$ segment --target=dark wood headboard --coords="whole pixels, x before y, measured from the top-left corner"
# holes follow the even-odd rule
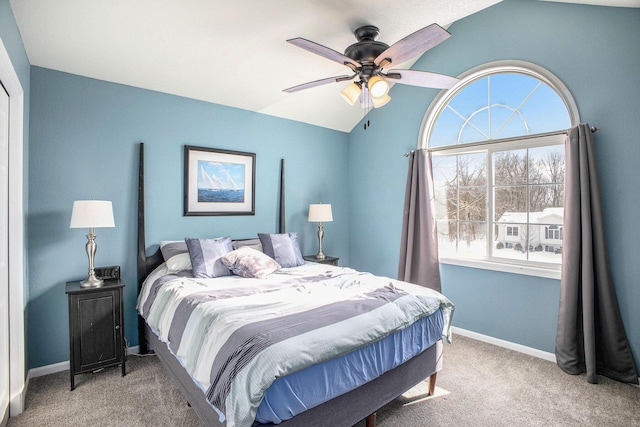
[[[138,295],[140,292],[144,281],[149,274],[157,267],[164,262],[161,252],[159,248],[151,255],[147,256],[146,251],[145,226],[144,182],[144,143],[140,143],[139,164],[138,201],[138,208],[137,265],[138,289]],[[285,233],[285,195],[284,172],[284,159],[281,159],[280,168],[279,210],[278,233]],[[144,333],[144,319],[139,315],[139,334],[140,352],[146,354],[148,350],[145,342]]]

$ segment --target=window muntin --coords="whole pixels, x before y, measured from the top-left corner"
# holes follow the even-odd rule
[[[569,114],[563,101],[550,86],[535,77],[523,73],[509,72],[498,74],[493,74],[476,79],[458,90],[441,111],[435,123],[429,139],[429,147],[433,148],[516,137],[523,135],[538,134],[570,128]]]
[[[551,255],[546,251],[542,251],[543,244],[552,243],[553,238],[549,239],[549,227],[561,227],[563,216],[564,182],[564,144],[513,150],[501,150],[492,152],[494,223],[495,235],[489,253],[491,257],[551,264],[561,264],[561,242],[554,242],[555,248]],[[513,251],[506,250],[506,242],[513,243]],[[519,228],[520,232],[516,234],[512,231]]]
[[[579,123],[577,109],[569,93],[561,82],[545,70],[532,64],[510,61],[495,64],[466,73],[457,86],[439,96],[430,107],[423,123],[422,142],[432,151],[436,213],[440,259],[461,259],[511,263],[557,269],[561,262],[564,185],[564,130]]]
[[[483,153],[469,153],[458,155],[433,157],[434,189],[436,194],[435,205],[440,253],[445,256],[450,256],[458,254],[471,259],[482,258],[487,232],[487,179],[486,172],[487,168],[486,157]]]
[[[549,238],[549,227],[561,227],[563,218],[564,182],[564,135],[549,135],[525,141],[496,143],[483,147],[473,146],[474,153],[464,152],[449,154],[447,150],[433,152],[433,171],[435,198],[435,209],[439,242],[439,253],[442,258],[459,258],[508,262],[523,262],[539,265],[560,265],[562,240]],[[514,145],[532,147],[510,149]],[[553,250],[544,249],[552,244]]]

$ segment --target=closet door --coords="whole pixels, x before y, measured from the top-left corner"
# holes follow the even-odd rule
[[[9,395],[9,312],[8,303],[9,293],[8,260],[8,150],[9,124],[9,97],[0,81],[0,418],[1,423],[8,417]]]

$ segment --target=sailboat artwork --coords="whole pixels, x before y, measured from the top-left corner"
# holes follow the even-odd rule
[[[255,215],[256,154],[251,153],[185,145],[184,158],[185,163],[184,174],[184,216],[221,215]]]
[[[204,202],[223,203],[244,203],[245,199],[244,183],[245,169],[245,165],[236,163],[228,163],[198,160],[198,164],[197,201],[200,203]]]

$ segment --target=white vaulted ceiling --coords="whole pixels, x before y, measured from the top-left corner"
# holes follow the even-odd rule
[[[284,93],[283,89],[313,80],[350,73],[347,68],[286,43],[287,38],[303,37],[340,52],[356,41],[352,30],[366,23],[380,28],[380,40],[390,45],[415,31],[435,22],[446,28],[451,23],[492,5],[501,0],[404,0],[396,2],[385,0],[134,0],[10,0],[31,65],[240,108],[347,132],[359,122],[364,114],[358,106],[349,106],[338,95],[345,83],[331,84],[290,94]],[[605,1],[587,1],[579,3],[604,4],[633,7],[640,7],[640,0]],[[409,68],[410,62],[398,68]]]

